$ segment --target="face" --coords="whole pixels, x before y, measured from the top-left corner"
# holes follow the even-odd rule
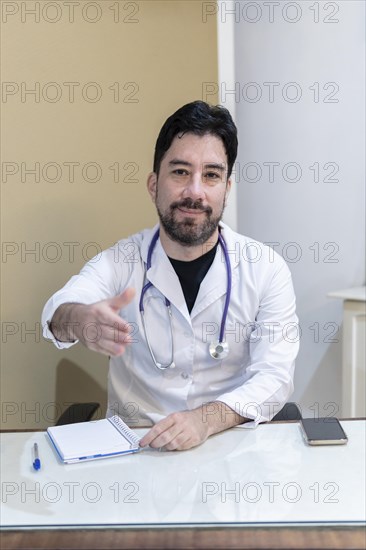
[[[217,230],[218,224],[221,219],[229,190],[231,185],[231,181],[226,181],[227,169],[227,159],[223,142],[217,137],[209,134],[202,136],[187,133],[180,137],[176,136],[162,160],[158,178],[154,172],[148,177],[148,190],[156,206],[162,227],[171,240],[178,242],[184,246],[196,246],[207,242]]]

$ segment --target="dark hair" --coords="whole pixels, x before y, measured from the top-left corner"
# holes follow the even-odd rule
[[[206,134],[211,134],[221,139],[224,145],[228,162],[228,170],[227,179],[231,174],[233,165],[236,159],[238,143],[237,136],[237,129],[228,110],[221,106],[213,106],[201,101],[195,101],[185,105],[179,109],[166,120],[160,131],[155,148],[153,171],[159,173],[161,161],[171,145],[174,138],[178,134],[192,133],[196,135],[202,136]]]

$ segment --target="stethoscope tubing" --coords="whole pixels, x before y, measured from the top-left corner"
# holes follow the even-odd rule
[[[174,345],[172,321],[171,303],[166,296],[165,298],[165,304],[168,309],[172,343],[172,354],[171,361],[165,365],[159,363],[156,359],[147,335],[144,316],[145,312],[143,302],[146,291],[154,285],[149,281],[143,286],[141,293],[139,303],[139,309],[141,316],[147,344],[152,358],[155,364],[160,370],[164,370],[170,367],[174,367]],[[230,259],[225,241],[219,232],[218,239],[224,254],[227,274],[227,289],[223,313],[220,327],[220,331],[218,345],[224,344],[225,336],[225,328],[231,296],[232,283],[232,279]],[[159,236],[159,228],[154,235],[149,246],[146,265],[146,274],[151,267],[152,254]],[[220,357],[213,355],[214,358],[220,359]]]
[[[224,341],[225,337],[225,328],[229,305],[231,297],[232,281],[232,277],[230,261],[225,241],[219,232],[219,241],[223,251],[225,258],[226,267],[227,273],[227,289],[222,319],[220,330],[219,341],[220,343]]]

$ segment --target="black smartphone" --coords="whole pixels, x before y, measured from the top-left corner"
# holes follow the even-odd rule
[[[310,445],[322,445],[345,444],[349,441],[338,419],[334,417],[326,417],[322,418],[302,418],[300,424],[305,441]]]

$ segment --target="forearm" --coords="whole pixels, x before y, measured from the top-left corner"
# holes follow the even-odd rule
[[[201,413],[202,422],[207,424],[208,436],[221,432],[230,428],[244,423],[251,420],[240,415],[223,402],[219,401],[214,401],[203,405],[197,409]]]
[[[84,305],[83,304],[75,303],[66,303],[59,306],[55,312],[49,325],[49,327],[55,338],[61,342],[73,342],[78,339],[75,331],[78,325],[78,322],[76,318],[77,310]]]

